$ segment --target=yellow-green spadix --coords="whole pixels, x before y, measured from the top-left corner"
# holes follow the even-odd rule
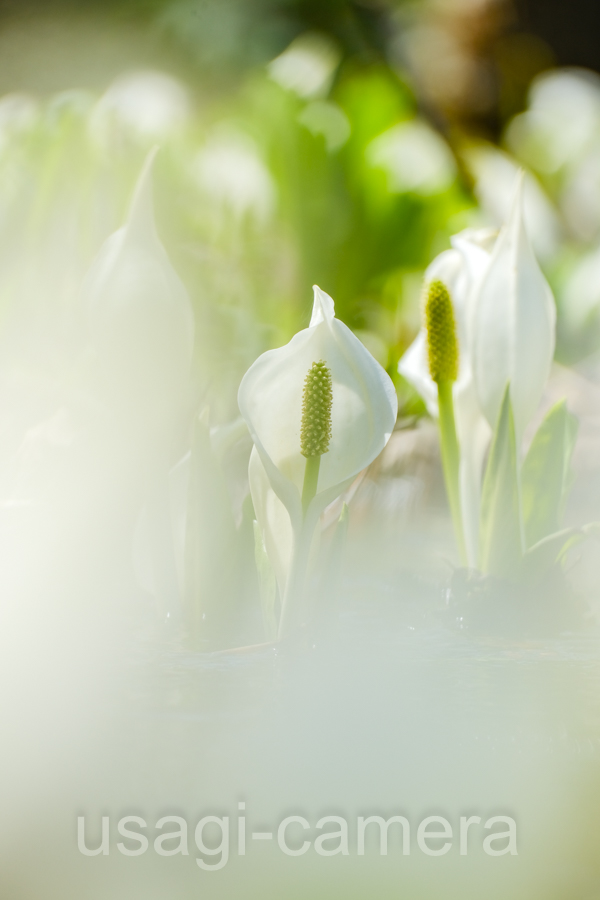
[[[459,353],[454,312],[449,292],[445,284],[439,280],[431,281],[427,288],[425,303],[425,326],[427,334],[427,346],[429,370],[432,380],[438,383],[443,381],[451,383],[455,382],[458,376]]]
[[[441,253],[432,261],[425,274],[425,299],[451,301],[458,349],[457,360],[457,376],[452,388],[457,435],[460,448],[460,488],[465,538],[469,563],[474,566],[478,558],[478,540],[481,472],[490,434],[490,428],[479,406],[473,382],[472,361],[472,330],[471,325],[478,286],[489,264],[491,248],[496,234],[488,229],[474,230],[470,229],[451,237],[452,248]],[[398,366],[399,371],[423,397],[432,416],[438,417],[438,385],[432,376],[428,346],[427,318],[424,314],[422,326],[416,338],[401,359]],[[448,292],[440,295],[439,290],[431,294],[431,287],[440,282]],[[441,310],[436,307],[430,310],[434,315],[434,326],[440,327],[437,318]],[[434,360],[434,374],[439,374],[439,363]],[[435,346],[441,335],[434,335]]]
[[[335,318],[333,299],[315,285],[313,311],[309,327],[298,332],[286,346],[268,351],[258,358],[243,377],[238,396],[240,411],[247,424],[254,443],[249,472],[250,485],[258,521],[282,591],[285,585],[293,544],[303,530],[313,530],[320,514],[382,450],[391,435],[397,415],[397,396],[390,377],[347,326]],[[319,424],[331,432],[321,443],[320,467],[316,493],[305,512],[302,507],[302,495],[307,459],[303,452],[303,408],[305,381],[316,363],[319,376],[312,376],[323,394],[322,410],[328,411]]]

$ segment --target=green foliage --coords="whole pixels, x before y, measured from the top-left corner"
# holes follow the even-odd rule
[[[576,418],[568,412],[565,401],[561,401],[551,409],[537,431],[523,464],[521,487],[522,506],[526,543],[528,549],[549,535],[558,531],[572,477],[570,467],[571,458],[575,443],[578,427]]]
[[[545,573],[564,557],[567,551],[585,539],[587,535],[583,529],[567,528],[547,536],[528,549],[524,555],[521,570],[521,579],[527,583],[534,583],[542,578]]]
[[[577,419],[567,411],[565,400],[557,403],[548,413],[535,435],[519,475],[514,429],[509,391],[507,387],[493,440],[483,486],[480,543],[481,571],[531,585],[539,583],[553,567],[563,562],[568,551],[584,540],[597,535],[598,526],[593,524],[577,528],[559,529],[572,479],[570,465],[577,432]]]
[[[480,546],[480,568],[486,574],[512,577],[520,571],[522,556],[522,525],[519,495],[517,452],[514,423],[509,388],[507,384],[497,423],[483,482],[481,513]]]
[[[567,528],[547,536],[527,550],[523,558],[521,573],[522,580],[527,583],[534,583],[539,580],[554,566],[563,562],[568,552],[579,544],[588,539],[600,539],[600,523],[593,522],[578,528]]]

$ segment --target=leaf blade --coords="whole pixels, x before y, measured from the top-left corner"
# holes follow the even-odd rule
[[[523,553],[522,542],[522,528],[515,429],[509,390],[507,385],[501,406],[485,473],[482,491],[480,547],[480,567],[484,573],[507,577],[518,576]]]
[[[577,419],[569,413],[564,399],[551,408],[535,435],[524,462],[522,471],[521,494],[526,545],[529,549],[547,536],[558,531],[571,482],[570,464],[578,428]]]

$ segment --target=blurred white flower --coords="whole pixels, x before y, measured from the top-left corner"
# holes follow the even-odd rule
[[[403,193],[412,191],[427,196],[444,190],[450,186],[456,174],[456,165],[450,149],[442,137],[423,121],[412,121],[399,124],[380,135],[371,142],[367,148],[367,160],[371,166],[382,169],[387,173],[389,190],[393,193]]]
[[[476,231],[467,230],[451,238],[452,249],[444,252],[434,259],[425,273],[425,286],[439,279],[448,288],[453,304],[459,339],[459,375],[453,387],[453,394],[457,433],[461,455],[459,473],[461,503],[468,561],[472,567],[477,564],[481,476],[484,457],[488,444],[491,430],[479,406],[473,381],[472,360],[472,321],[479,283],[489,264],[491,250],[496,233],[488,228]],[[438,389],[430,374],[427,353],[427,337],[423,325],[417,337],[399,362],[398,370],[415,388],[424,399],[432,416],[438,417]]]
[[[152,150],[146,161],[137,183],[126,223],[105,242],[86,276],[83,293],[88,310],[90,335],[102,362],[122,391],[132,389],[151,409],[175,403],[189,376],[194,340],[194,318],[187,291],[173,267],[157,235],[153,211],[151,173],[155,154]]]
[[[283,88],[294,92],[299,96],[305,98],[322,96],[327,93],[341,57],[340,51],[327,36],[316,33],[306,33],[295,39],[286,50],[272,61],[268,67],[270,77]]]
[[[242,380],[238,397],[240,410],[246,422],[255,446],[249,470],[250,486],[265,546],[275,569],[284,600],[285,619],[285,596],[292,558],[307,560],[317,521],[323,511],[381,451],[391,435],[397,415],[397,397],[391,379],[351,331],[335,317],[333,300],[316,286],[310,327],[297,333],[286,346],[264,353],[250,368]],[[302,498],[307,460],[301,451],[301,426],[303,418],[303,388],[307,374],[316,361],[324,361],[332,379],[331,436],[329,448],[321,457],[316,493],[304,512]]]
[[[556,172],[566,165],[576,164],[598,137],[600,129],[600,77],[594,73],[583,69],[563,69],[538,76],[534,81],[529,93],[528,109],[514,118],[507,129],[506,138],[508,146],[519,158],[538,171],[549,174]]]
[[[314,135],[323,135],[328,152],[334,152],[346,143],[351,133],[350,123],[346,115],[338,105],[327,101],[317,100],[307,104],[298,117],[298,121],[303,125]]]
[[[7,144],[12,136],[26,131],[33,127],[39,117],[39,102],[31,96],[23,93],[11,93],[0,98],[0,150]]]
[[[475,193],[480,204],[490,223],[499,226],[506,222],[510,214],[515,180],[519,172],[519,165],[508,155],[489,145],[482,144],[465,151],[465,159],[475,179]],[[524,196],[524,212],[527,229],[537,255],[542,259],[549,259],[555,253],[561,239],[561,229],[558,217],[550,201],[536,179],[529,172],[525,175]]]
[[[223,455],[240,439],[248,435],[245,423],[240,419],[226,425],[208,429],[208,411],[207,407],[193,423],[192,448],[168,472],[161,484],[156,486],[138,517],[134,532],[133,549],[134,572],[140,586],[155,598],[158,610],[163,617],[180,613],[180,603],[191,600],[189,595],[200,589],[200,584],[190,582],[199,579],[217,595],[226,575],[223,571],[224,559],[231,555],[234,527],[230,498],[220,466]]]
[[[238,223],[247,215],[262,225],[269,220],[275,207],[276,191],[272,176],[261,158],[257,146],[250,137],[236,130],[223,127],[212,134],[192,164],[193,177],[200,188],[217,209],[230,213]]]
[[[93,137],[102,146],[110,145],[114,130],[121,131],[142,144],[149,144],[179,135],[188,123],[191,115],[191,101],[187,90],[181,82],[166,73],[154,70],[141,70],[119,76],[99,100],[90,118],[90,130]]]
[[[559,195],[560,206],[566,221],[573,234],[580,240],[589,241],[594,239],[600,231],[600,133],[596,142],[592,144],[587,154],[580,159],[577,164],[571,168]]]
[[[565,285],[562,297],[563,302],[561,309],[565,324],[570,331],[575,332],[579,331],[587,325],[590,319],[594,318],[600,310],[600,248],[596,248],[578,260]]]
[[[538,407],[549,373],[554,353],[556,313],[552,292],[539,267],[528,237],[523,214],[523,179],[521,175],[514,191],[509,220],[500,233],[487,268],[480,283],[473,309],[473,371],[479,403],[490,425],[495,426],[507,384],[510,388],[518,446],[528,423]]]

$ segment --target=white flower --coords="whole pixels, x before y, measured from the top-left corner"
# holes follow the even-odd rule
[[[377,457],[390,437],[397,416],[397,398],[391,379],[352,332],[334,316],[334,300],[315,286],[313,312],[309,327],[297,333],[286,346],[264,353],[250,368],[242,380],[238,397],[240,409],[255,445],[249,470],[250,485],[265,545],[277,574],[281,590],[285,588],[291,562],[301,543],[307,560],[317,520],[327,505],[349,486],[355,476]],[[301,501],[306,463],[301,451],[302,402],[304,381],[313,363],[322,360],[326,363],[332,377],[331,438],[328,451],[321,456],[317,490],[304,515]]]
[[[366,149],[367,159],[371,166],[383,169],[388,176],[388,188],[391,193],[403,193],[412,191],[427,196],[446,190],[450,186],[456,175],[456,164],[449,147],[436,131],[420,119],[397,124],[374,139]]]
[[[510,217],[500,234],[478,291],[473,311],[473,371],[479,404],[490,425],[495,426],[506,387],[509,382],[518,446],[528,423],[538,407],[549,373],[554,352],[556,311],[552,292],[540,269],[532,249],[523,221],[522,200],[523,181],[521,176],[515,190]]]
[[[466,160],[475,179],[475,193],[488,221],[499,227],[510,218],[514,193],[514,186],[522,171],[518,163],[507,154],[490,145],[480,144],[466,151]],[[527,228],[536,253],[542,259],[551,259],[559,247],[562,237],[562,227],[553,205],[534,175],[527,173],[524,177],[523,211]]]
[[[600,307],[600,248],[598,247],[582,256],[574,266],[565,284],[563,298],[563,321],[571,332],[575,334],[596,318]]]
[[[97,103],[90,120],[90,129],[92,136],[100,146],[109,148],[111,143],[123,133],[139,143],[148,145],[158,140],[164,141],[183,132],[191,117],[191,101],[187,90],[183,84],[168,74],[155,70],[141,70],[119,76]]]
[[[276,203],[276,189],[273,179],[260,154],[257,146],[249,136],[224,124],[213,132],[193,162],[192,174],[205,199],[215,210],[217,222],[224,228],[229,228],[232,220],[222,213],[229,212],[236,223],[247,217],[264,226],[272,216]]]
[[[155,151],[149,154],[137,184],[126,224],[108,238],[100,250],[87,275],[83,291],[87,305],[91,339],[105,368],[123,391],[133,390],[146,396],[149,403],[169,402],[188,380],[194,341],[194,318],[188,295],[157,235],[153,213],[151,175]]]
[[[269,63],[268,69],[271,79],[287,90],[293,91],[302,98],[308,98],[326,95],[340,60],[340,52],[336,45],[326,36],[316,33],[304,33],[294,40],[285,51]]]
[[[466,230],[452,238],[452,249],[442,253],[430,264],[425,274],[425,284],[438,280],[442,281],[448,289],[453,303],[459,339],[459,375],[453,387],[453,395],[457,433],[461,456],[459,475],[463,522],[469,565],[475,566],[477,561],[481,474],[484,457],[490,434],[490,429],[479,407],[473,382],[472,356],[471,352],[473,307],[478,286],[490,260],[489,246],[493,242],[495,233],[488,229]],[[424,399],[431,415],[437,418],[438,412],[437,386],[430,376],[427,354],[427,338],[423,326],[415,340],[399,362],[398,370],[415,388]]]

